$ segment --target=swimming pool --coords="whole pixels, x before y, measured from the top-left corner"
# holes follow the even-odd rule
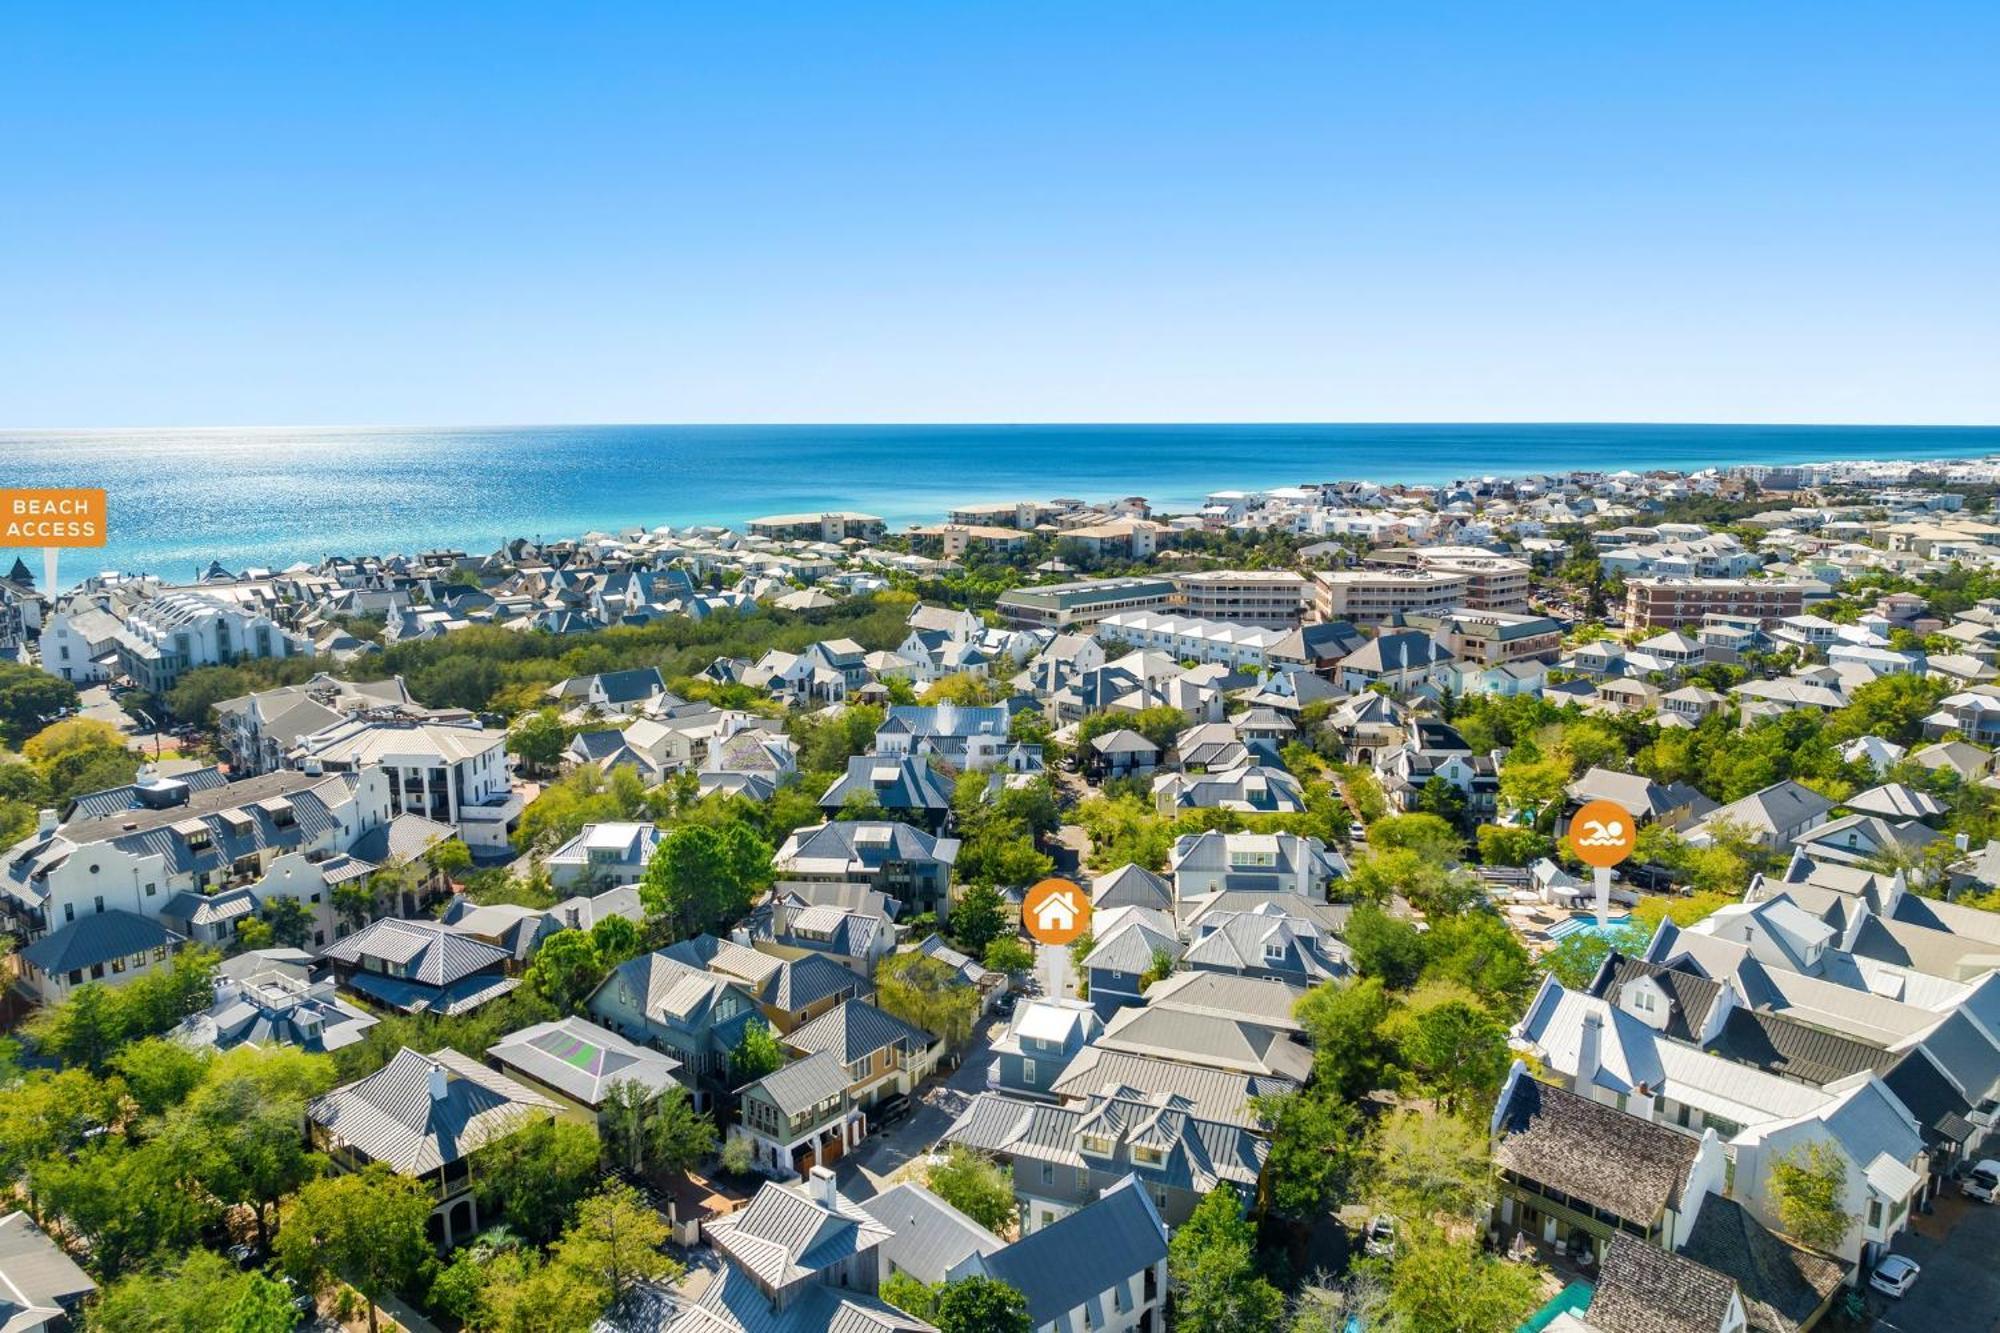
[[[1593,913],[1568,918],[1550,927],[1544,932],[1550,940],[1559,942],[1581,932],[1588,932],[1608,939],[1616,937],[1632,922],[1630,914],[1608,917],[1601,924]]]

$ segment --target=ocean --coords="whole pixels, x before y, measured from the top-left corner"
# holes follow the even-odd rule
[[[939,519],[953,504],[1069,496],[1095,500],[1142,494],[1162,510],[1185,510],[1211,491],[1352,479],[1415,482],[1581,468],[1634,470],[1846,459],[1962,458],[2000,452],[2000,428],[1576,425],[1410,425],[565,426],[504,428],[234,429],[0,433],[0,486],[102,486],[108,491],[108,546],[63,554],[65,584],[102,568],[186,578],[208,563],[281,566],[337,553],[378,553],[446,546],[486,552],[512,536],[556,538],[640,526],[740,523],[762,514],[842,508],[879,514],[895,526]]]

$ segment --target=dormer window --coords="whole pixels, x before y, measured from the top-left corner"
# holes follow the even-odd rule
[[[1164,1151],[1156,1147],[1141,1146],[1135,1145],[1131,1150],[1131,1157],[1135,1163],[1152,1166],[1158,1166],[1164,1163]]]
[[[1083,1134],[1081,1138],[1081,1147],[1083,1152],[1098,1156],[1110,1156],[1112,1152],[1112,1140],[1106,1136],[1094,1134]]]
[[[1264,948],[1264,958],[1266,963],[1276,964],[1284,961],[1286,953],[1285,945],[1281,942],[1268,942]]]

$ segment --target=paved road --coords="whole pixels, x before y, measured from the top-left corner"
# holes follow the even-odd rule
[[[1005,1029],[1005,1019],[982,1019],[960,1065],[944,1080],[931,1079],[918,1090],[913,1111],[899,1124],[874,1134],[835,1165],[840,1190],[856,1200],[872,1197],[891,1182],[887,1178],[916,1158],[928,1152],[973,1096],[985,1088],[991,1039]]]
[[[1072,996],[1075,978],[1068,947],[1037,944],[1034,978],[1040,994],[1053,997]]]
[[[1893,1329],[1903,1333],[1950,1330],[1954,1333],[2000,1333],[2000,1268],[1995,1261],[2000,1254],[2000,1208],[1954,1195],[1938,1200],[1936,1213],[1899,1237],[1892,1248],[1921,1265],[1922,1273],[1906,1295],[1897,1300],[1872,1291],[1868,1292],[1869,1309],[1877,1315],[1877,1332]]]
[[[79,690],[79,710],[81,715],[106,723],[129,735],[138,733],[140,724],[117,705],[107,686],[99,684]]]

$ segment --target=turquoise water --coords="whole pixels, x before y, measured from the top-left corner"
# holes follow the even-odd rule
[[[1580,1315],[1587,1310],[1594,1296],[1594,1285],[1588,1282],[1576,1281],[1567,1286],[1519,1327],[1518,1333],[1540,1333],[1560,1315],[1566,1313]]]
[[[1552,940],[1559,941],[1580,933],[1592,933],[1607,939],[1614,938],[1631,923],[1630,914],[1606,918],[1601,924],[1594,915],[1572,916],[1550,927],[1545,933]]]
[[[1062,496],[1099,499],[1141,494],[1163,508],[1188,508],[1210,491],[1338,480],[1429,481],[1585,467],[1642,469],[1847,458],[1943,458],[2000,452],[2000,428],[1509,425],[1135,425],[1131,426],[741,427],[614,426],[483,429],[258,429],[0,433],[0,486],[99,485],[109,490],[109,548],[65,555],[65,579],[105,567],[183,577],[205,562],[281,565],[334,553],[376,553],[442,544],[489,551],[511,536],[573,536],[594,528],[740,522],[760,514],[824,508],[856,508],[901,524],[938,518],[954,503]]]

